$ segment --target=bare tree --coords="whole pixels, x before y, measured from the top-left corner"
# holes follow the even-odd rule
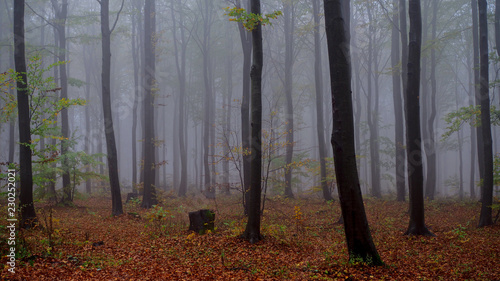
[[[479,222],[479,228],[493,224],[492,217],[493,185],[493,163],[492,140],[491,132],[490,109],[489,86],[489,73],[488,66],[489,62],[488,45],[487,0],[478,0],[479,24],[479,44],[480,66],[480,82],[481,128],[483,140],[482,148],[483,152],[484,170],[484,176],[482,186],[482,194],[481,198],[482,204]]]
[[[115,216],[123,214],[122,204],[118,171],[118,158],[114,132],[111,105],[111,83],[110,79],[111,73],[111,35],[117,24],[122,7],[123,9],[124,0],[122,0],[121,8],[117,15],[112,28],[110,30],[109,21],[109,0],[98,0],[101,6],[101,23],[102,45],[102,101],[104,120],[104,128],[106,140],[108,166],[112,203],[112,215]]]
[[[153,44],[155,39],[155,0],[146,0],[144,11],[144,34],[145,38],[144,43],[144,65],[143,74],[145,95],[144,100],[144,159],[144,167],[143,171],[144,183],[144,192],[141,206],[144,208],[150,208],[158,203],[156,198],[155,183],[155,173],[156,169],[155,156],[154,104],[155,74],[155,48]]]
[[[407,153],[408,177],[410,201],[410,220],[406,235],[433,235],[427,228],[425,224],[424,207],[423,182],[422,152],[420,126],[420,102],[419,98],[420,90],[420,69],[421,47],[421,36],[422,32],[421,9],[420,0],[410,0],[409,5],[410,28],[409,35],[408,62],[408,75],[405,104],[406,133]]]
[[[362,198],[356,162],[354,140],[354,127],[351,82],[350,43],[350,27],[348,18],[350,14],[350,1],[330,0],[324,0],[325,23],[328,46],[328,50],[332,96],[333,124],[333,131],[331,141],[334,153],[335,171],[344,222],[344,227],[350,260],[359,259],[374,265],[382,265],[383,263],[374,245],[369,229]]]

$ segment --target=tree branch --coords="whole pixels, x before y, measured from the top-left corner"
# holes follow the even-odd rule
[[[113,25],[113,26],[110,31],[110,35],[113,32],[115,28],[121,12],[124,6],[124,0],[122,0],[121,6],[117,14],[117,16]],[[97,1],[101,2],[98,0],[97,0]]]

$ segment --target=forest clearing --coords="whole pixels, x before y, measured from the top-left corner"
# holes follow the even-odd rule
[[[22,240],[19,263],[14,277],[4,267],[1,280],[19,280],[309,280],[495,280],[500,278],[498,263],[500,259],[500,225],[476,228],[480,205],[476,202],[432,201],[426,205],[427,225],[437,237],[403,236],[408,220],[407,203],[367,198],[365,205],[368,219],[375,244],[386,265],[372,268],[362,263],[348,262],[343,226],[336,224],[340,211],[338,202],[327,203],[318,199],[285,199],[278,197],[268,200],[262,219],[263,240],[253,245],[237,237],[243,233],[246,218],[242,215],[239,198],[221,196],[216,200],[179,198],[162,200],[159,206],[149,210],[143,209],[133,202],[125,204],[126,214],[112,218],[109,212],[110,198],[91,198],[75,201],[75,207],[54,207],[52,214],[52,235],[49,240],[47,230],[21,230]],[[215,210],[215,232],[201,235],[188,232],[188,213],[201,207]],[[43,226],[50,215],[48,205],[37,205]],[[7,261],[3,252],[2,265]]]

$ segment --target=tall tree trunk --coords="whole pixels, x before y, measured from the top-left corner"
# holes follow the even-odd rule
[[[60,62],[64,62],[66,59],[66,22],[68,10],[68,0],[63,0],[60,6],[57,0],[51,0],[52,4],[57,19],[55,26],[58,34],[59,44],[58,58]],[[72,200],[72,190],[69,169],[67,159],[63,158],[62,165],[63,172],[62,177],[63,189],[63,193],[61,201],[64,204],[69,204]],[[64,155],[68,152],[69,144],[68,140],[70,136],[68,112],[67,108],[61,109],[61,131],[63,139],[61,142],[61,155]],[[66,63],[59,64],[60,84],[61,90],[60,99],[68,99],[68,81]]]
[[[471,0],[472,25],[473,43],[473,59],[474,79],[475,105],[481,105],[480,80],[480,64],[479,57],[480,59],[479,50],[479,34],[478,11],[478,0]],[[481,183],[484,179],[484,156],[483,143],[482,126],[476,127],[477,145],[477,151],[480,181]]]
[[[84,45],[82,53],[83,53],[85,73],[85,95],[86,101],[90,103],[91,77],[90,78],[91,72],[91,67],[90,62],[92,59],[92,55],[89,46]],[[90,113],[90,104],[85,107],[85,130],[86,134],[85,139],[85,153],[89,155],[91,154],[91,129],[90,118],[91,120]],[[91,195],[91,180],[90,178],[85,181],[85,189],[87,194]],[[89,173],[90,171],[90,166],[86,166],[86,172]]]
[[[328,50],[332,96],[333,124],[333,130],[331,140],[334,156],[336,178],[339,189],[339,194],[349,255],[349,260],[360,259],[367,263],[378,265],[383,264],[372,240],[364,208],[359,181],[355,155],[353,113],[351,83],[350,44],[350,26],[348,22],[350,1],[324,0],[325,25],[328,45]]]
[[[426,189],[425,193],[428,198],[432,200],[434,199],[436,191],[436,175],[437,171],[436,158],[436,150],[435,139],[434,124],[437,113],[436,104],[436,94],[437,90],[436,75],[436,69],[437,65],[436,60],[436,48],[432,47],[431,50],[431,58],[430,81],[431,91],[429,97],[425,98],[426,102],[425,107],[430,111],[425,118],[427,123],[426,128],[427,134],[424,142],[426,159],[427,166],[426,181],[425,185]],[[431,34],[433,43],[436,39],[437,19],[438,1],[432,1],[432,35]]]
[[[425,224],[424,209],[423,179],[422,156],[420,125],[420,103],[419,99],[420,89],[420,67],[422,26],[420,0],[409,0],[409,7],[410,29],[409,33],[408,62],[408,75],[405,104],[406,133],[407,153],[408,177],[410,201],[410,220],[406,235],[433,235],[427,228]]]
[[[250,173],[251,157],[249,153],[250,151],[250,96],[250,71],[252,55],[252,34],[246,31],[242,23],[239,23],[238,25],[243,54],[243,63],[242,92],[241,115],[241,132],[242,136],[243,160],[243,205],[245,215],[248,215],[248,211],[250,196]],[[250,4],[250,0],[247,0],[247,10],[251,9]],[[241,4],[239,0],[237,2],[237,7],[240,8]]]
[[[108,169],[111,193],[112,201],[112,215],[117,216],[123,214],[122,204],[118,171],[118,158],[114,132],[111,105],[111,82],[110,78],[111,74],[111,34],[115,26],[110,30],[109,21],[109,0],[101,0],[101,18],[102,48],[102,73],[101,77],[102,81],[102,99],[105,135],[106,139],[107,155]],[[119,13],[118,13],[115,24],[119,17]]]
[[[258,23],[252,31],[252,38],[253,60],[250,74],[251,80],[251,120],[252,124],[251,129],[251,162],[250,173],[251,177],[250,194],[248,210],[248,218],[245,231],[242,236],[253,244],[263,239],[260,233],[261,215],[261,191],[262,143],[261,137],[262,125],[262,79],[263,57],[262,34],[262,25]],[[260,0],[250,0],[251,9],[251,13],[257,15],[261,15],[261,9]]]
[[[367,11],[369,24],[368,53],[368,70],[367,77],[368,75],[367,84],[368,91],[367,100],[367,118],[370,135],[369,144],[370,142],[370,165],[372,196],[379,198],[381,197],[380,174],[379,140],[378,127],[378,90],[376,86],[373,92],[372,83],[373,74],[372,68],[375,59],[376,61],[374,42],[375,30],[371,9],[372,2],[367,2]],[[375,77],[375,81],[379,78]]]
[[[137,157],[137,130],[139,98],[140,93],[139,92],[139,73],[140,65],[139,61],[140,55],[140,49],[141,43],[137,34],[140,30],[140,17],[139,22],[136,18],[137,15],[139,18],[141,14],[140,7],[136,7],[137,10],[133,12],[131,17],[132,23],[132,53],[134,72],[134,99],[132,117],[132,187],[134,192],[136,192],[137,178],[137,168],[138,164]]]
[[[314,30],[314,50],[315,60],[314,62],[315,76],[316,114],[317,126],[318,146],[319,150],[320,170],[321,186],[323,194],[323,198],[327,201],[333,200],[328,184],[326,173],[326,162],[325,139],[324,129],[325,130],[323,115],[323,81],[321,63],[322,63],[321,54],[321,45],[319,29],[320,27],[320,0],[312,0],[313,8]]]
[[[180,41],[177,37],[177,28],[174,10],[174,1],[172,1],[172,6],[171,13],[173,24],[173,36],[175,55],[176,68],[179,82],[179,104],[178,108],[179,112],[178,123],[178,141],[180,150],[181,170],[181,174],[179,186],[178,195],[182,197],[186,196],[187,188],[187,153],[185,135],[185,107],[186,85],[186,57],[187,41],[184,28],[184,14],[181,10],[179,17]],[[183,7],[179,7],[180,11]],[[178,60],[180,55],[180,61]]]
[[[19,132],[20,154],[19,158],[20,170],[20,200],[21,228],[30,228],[37,223],[37,218],[34,207],[33,200],[33,188],[31,147],[27,145],[31,143],[30,120],[30,106],[27,73],[25,54],[25,39],[24,20],[25,0],[18,0],[14,2],[14,23],[13,27],[14,41],[14,51],[15,69],[19,78],[16,83],[17,91],[19,127]]]
[[[400,60],[400,38],[398,16],[397,11],[398,13],[399,5],[398,0],[393,0],[392,34],[391,47],[391,63],[393,71],[392,75],[393,93],[393,100],[395,116],[395,173],[396,181],[397,201],[404,202],[405,200],[405,161],[404,138],[404,127],[403,122],[404,118],[401,85],[402,82],[400,72],[402,71],[398,67]]]
[[[144,189],[143,200],[141,206],[144,208],[150,208],[158,203],[156,196],[155,177],[156,168],[155,155],[154,98],[154,94],[156,86],[155,73],[155,40],[156,32],[155,21],[156,17],[155,8],[155,0],[146,0],[144,12],[144,65],[143,74],[145,94],[144,101],[144,168],[143,172],[144,182]]]
[[[233,79],[232,75],[233,69],[232,67],[233,63],[232,57],[233,47],[233,43],[229,27],[229,22],[227,22],[225,26],[226,28],[226,40],[225,44],[229,54],[226,58],[226,98],[225,104],[226,110],[224,111],[225,119],[224,124],[224,128],[225,136],[228,137],[231,133],[231,111],[232,107],[231,104],[233,92]],[[229,169],[230,161],[226,159],[223,163],[223,175],[224,191],[226,195],[230,195],[230,186]],[[229,143],[225,143],[223,155],[228,157],[230,153]]]
[[[482,205],[479,222],[479,228],[493,224],[492,217],[493,185],[493,163],[492,142],[490,116],[489,80],[489,71],[488,66],[489,60],[488,55],[488,34],[487,11],[487,0],[478,0],[479,24],[479,38],[480,60],[480,84],[481,118],[481,128],[483,140],[482,148],[483,152],[484,177],[483,180],[481,201]]]
[[[284,30],[285,42],[284,87],[286,102],[286,139],[287,145],[286,145],[285,168],[285,189],[284,194],[285,198],[295,198],[292,189],[292,164],[294,141],[294,133],[293,102],[292,98],[293,94],[292,76],[293,64],[294,61],[293,56],[294,48],[293,50],[294,39],[293,35],[294,31],[294,10],[293,1],[284,1]]]

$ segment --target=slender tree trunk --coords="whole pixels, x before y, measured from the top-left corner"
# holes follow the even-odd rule
[[[15,69],[19,78],[16,83],[17,91],[19,127],[19,132],[20,154],[19,158],[20,170],[20,200],[21,228],[30,228],[38,223],[33,202],[33,184],[31,148],[27,145],[31,143],[30,120],[30,106],[27,73],[25,54],[25,30],[24,26],[25,8],[25,0],[18,0],[14,2],[14,23],[13,27],[14,41],[14,53]],[[8,191],[15,193],[15,189],[9,185]]]
[[[334,155],[336,180],[339,188],[339,194],[344,222],[344,227],[350,260],[360,259],[367,263],[378,265],[383,264],[372,240],[365,212],[361,192],[355,158],[353,113],[351,83],[350,46],[350,26],[348,22],[350,1],[324,0],[325,22],[330,68],[330,75],[332,94],[333,126],[331,141]]]
[[[241,132],[242,136],[243,160],[243,197],[244,211],[245,215],[248,215],[248,211],[250,196],[250,163],[251,157],[249,153],[250,151],[250,96],[250,71],[252,55],[252,37],[250,33],[246,31],[242,23],[238,24],[243,54],[243,69],[242,86],[243,84],[242,92],[241,115]],[[251,10],[250,4],[250,0],[248,0],[247,10]],[[237,7],[240,8],[241,4],[239,0],[237,2]]]
[[[177,37],[177,25],[174,10],[174,1],[172,1],[172,5],[171,14],[173,22],[173,36],[175,55],[176,68],[179,82],[178,131],[178,141],[180,150],[181,170],[181,174],[179,186],[178,195],[182,197],[186,196],[187,188],[187,153],[185,135],[184,133],[185,129],[185,107],[186,85],[186,72],[185,68],[186,62],[186,57],[187,41],[184,29],[184,14],[181,10],[179,17],[180,41]],[[182,10],[182,7],[178,8]]]
[[[294,7],[292,1],[284,1],[284,24],[285,44],[284,87],[286,102],[286,143],[287,141],[285,159],[285,189],[284,194],[285,198],[295,198],[292,189],[292,164],[294,141],[294,133],[293,102],[292,98],[293,94],[292,76],[293,64],[293,54],[294,50],[293,48],[294,18]]]
[[[323,115],[323,81],[321,63],[322,63],[321,54],[321,45],[319,29],[320,27],[320,0],[312,0],[313,8],[314,30],[314,49],[315,61],[314,61],[315,77],[316,110],[317,130],[320,166],[320,176],[321,186],[323,194],[323,198],[327,201],[333,200],[328,184],[326,172],[326,162],[325,139],[324,129],[325,130]]]
[[[144,43],[144,84],[145,93],[144,104],[144,168],[143,172],[144,182],[144,189],[143,200],[141,206],[144,208],[150,208],[158,203],[156,196],[155,175],[156,169],[155,154],[154,99],[154,94],[156,86],[155,73],[155,48],[154,46],[156,33],[155,22],[156,17],[155,10],[155,0],[146,0],[144,12],[144,34],[145,38]]]
[[[51,0],[52,4],[57,19],[55,26],[58,34],[59,44],[58,58],[60,62],[66,61],[66,22],[68,10],[68,0],[63,0],[60,6],[57,0]],[[62,176],[63,188],[63,193],[61,201],[64,204],[69,204],[72,200],[72,191],[71,182],[67,160],[63,157],[62,166],[63,172]],[[63,139],[61,142],[61,155],[65,155],[69,148],[69,144],[68,140],[70,136],[68,109],[66,108],[61,111],[61,130]],[[60,84],[61,90],[60,99],[68,99],[68,81],[66,63],[59,64]]]
[[[419,99],[420,89],[420,68],[421,46],[422,24],[421,15],[420,0],[410,0],[409,5],[410,29],[409,33],[408,62],[408,75],[405,104],[406,133],[407,153],[408,177],[410,201],[410,220],[406,235],[433,235],[427,228],[425,224],[424,209],[423,178],[422,153],[420,127],[420,103]]]
[[[261,215],[261,190],[262,144],[261,136],[262,126],[262,78],[263,58],[262,35],[262,25],[258,23],[252,31],[253,61],[250,74],[251,80],[251,120],[252,124],[251,131],[251,156],[252,154],[250,173],[251,177],[250,194],[248,210],[248,219],[245,231],[242,236],[253,244],[263,239],[260,233]],[[261,15],[261,9],[260,0],[250,0],[251,9],[251,13],[257,15]]]
[[[229,27],[229,23],[226,23],[226,47],[229,53],[226,57],[226,74],[227,78],[226,85],[226,98],[225,105],[226,109],[224,112],[225,116],[224,129],[226,138],[231,134],[231,111],[232,107],[231,104],[233,92],[233,82],[232,78],[233,66],[232,68],[233,62],[232,58],[233,46],[233,42],[230,33]],[[226,159],[223,163],[223,175],[224,191],[226,195],[230,195],[230,186],[229,169],[230,161]],[[223,155],[228,157],[230,153],[229,142],[224,147]]]
[[[85,93],[86,101],[90,103],[91,77],[90,78],[91,72],[91,68],[90,61],[92,60],[92,56],[90,50],[90,48],[85,44],[82,52],[84,57],[85,79]],[[85,107],[85,130],[86,134],[85,139],[85,153],[89,155],[91,154],[91,129],[90,118],[91,120],[90,113],[90,104]],[[91,195],[91,180],[87,178],[85,185],[85,189],[87,194]],[[89,173],[90,171],[90,166],[86,166],[86,172]]]
[[[427,130],[426,138],[424,143],[425,149],[427,168],[427,174],[425,186],[426,186],[426,197],[432,200],[434,199],[436,191],[436,178],[437,174],[436,155],[434,124],[437,115],[436,102],[437,87],[436,78],[436,69],[437,65],[436,58],[436,48],[431,48],[431,58],[430,81],[431,91],[429,97],[424,100],[428,101],[425,105],[430,111],[426,117],[427,121],[426,132]],[[438,1],[432,1],[432,36],[431,40],[435,42],[437,34],[437,19]]]
[[[405,161],[404,138],[404,127],[403,122],[404,118],[401,85],[402,82],[400,72],[402,71],[398,67],[400,60],[400,38],[398,16],[397,11],[398,13],[399,5],[398,0],[393,0],[392,34],[391,55],[391,63],[393,71],[392,75],[393,91],[393,100],[395,116],[395,173],[396,181],[397,201],[404,202],[405,200]]]
[[[479,34],[478,11],[478,0],[471,0],[472,25],[473,43],[473,59],[474,79],[475,105],[481,105],[480,81],[480,77],[479,44]],[[477,145],[477,151],[479,171],[480,183],[484,178],[484,156],[483,143],[482,126],[476,127]]]
[[[104,126],[106,141],[107,155],[108,169],[112,202],[112,215],[117,216],[123,214],[122,204],[118,171],[118,158],[114,132],[111,105],[111,34],[115,26],[110,30],[109,21],[109,0],[101,0],[101,18],[102,48],[102,73],[101,77],[102,81],[102,101],[104,122]]]
[[[482,205],[479,222],[479,228],[493,224],[492,217],[493,185],[493,164],[492,141],[490,119],[489,77],[488,62],[489,64],[488,51],[488,34],[487,11],[487,0],[478,0],[479,28],[480,69],[480,84],[481,118],[481,128],[483,140],[483,144],[482,148],[483,154],[483,158],[484,176],[483,180],[481,201]]]
[[[132,35],[131,39],[132,43],[132,51],[134,78],[134,99],[132,117],[132,180],[132,184],[133,192],[136,192],[137,178],[137,168],[138,164],[137,159],[137,127],[139,95],[139,67],[140,49],[141,43],[138,44],[138,36],[137,34],[140,29],[136,17],[141,15],[141,11],[135,10],[131,16],[132,24]]]
[[[370,135],[369,144],[370,142],[370,165],[372,196],[377,198],[381,198],[380,173],[379,141],[378,126],[378,90],[376,86],[373,91],[372,84],[373,73],[372,68],[374,61],[378,59],[375,57],[374,42],[373,36],[375,36],[375,29],[372,16],[371,9],[372,2],[367,2],[367,11],[369,23],[368,54],[368,73],[367,86],[368,90],[367,101],[367,118]]]

